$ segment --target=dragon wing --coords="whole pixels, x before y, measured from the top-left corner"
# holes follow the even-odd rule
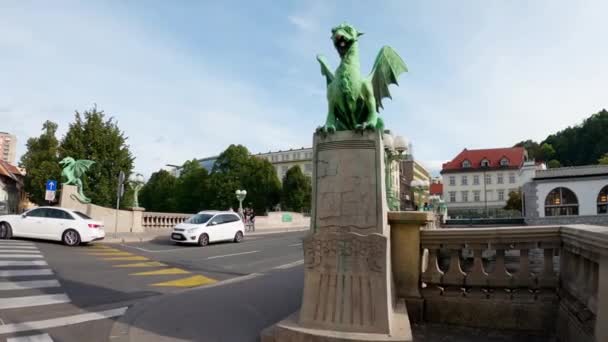
[[[326,58],[322,55],[317,55],[317,59],[320,64],[321,68],[321,74],[326,77],[326,80],[328,85],[332,82],[334,78],[334,74],[333,73],[328,65]]]
[[[90,160],[77,160],[76,162],[75,160],[74,169],[73,167],[75,177],[78,178],[82,177],[84,174],[95,162]]]
[[[405,63],[397,53],[390,46],[384,46],[381,49],[376,59],[371,73],[369,77],[371,80],[374,95],[376,102],[376,111],[383,107],[381,100],[386,97],[392,98],[389,91],[389,85],[394,84],[398,85],[397,78],[401,73],[408,71]]]

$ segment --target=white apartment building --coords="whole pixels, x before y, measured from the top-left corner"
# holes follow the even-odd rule
[[[15,165],[16,150],[17,144],[16,136],[5,132],[0,132],[0,160],[2,160]]]
[[[259,153],[254,156],[265,159],[266,159],[272,163],[276,170],[278,178],[282,181],[284,176],[290,168],[296,165],[299,165],[303,173],[312,178],[313,165],[312,167],[313,148],[305,148],[303,147],[299,149],[291,149],[284,151],[279,150],[274,152],[270,151],[267,153]]]
[[[527,161],[527,153],[523,147],[516,147],[512,148],[504,148],[469,150],[465,149],[449,162],[443,164],[441,173],[443,180],[443,193],[448,209],[448,216],[454,217],[500,216],[511,191],[519,191],[523,184],[531,180],[535,174],[535,170],[544,168],[544,165],[536,165],[534,161]]]

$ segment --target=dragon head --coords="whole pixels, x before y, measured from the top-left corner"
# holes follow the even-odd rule
[[[66,157],[60,161],[59,164],[65,166],[70,165],[75,163],[75,159],[71,157]]]
[[[333,42],[335,47],[339,54],[342,59],[352,46],[358,39],[359,36],[363,35],[363,33],[358,31],[352,26],[348,24],[344,23],[332,29],[332,36],[331,38]]]

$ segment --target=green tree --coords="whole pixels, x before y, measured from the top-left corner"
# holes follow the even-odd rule
[[[182,213],[194,213],[208,208],[209,200],[209,178],[208,173],[199,163],[195,158],[194,160],[185,162],[176,183],[175,196],[176,200],[177,210]]]
[[[603,165],[608,165],[608,153],[604,154],[599,160],[598,158],[598,164]]]
[[[555,156],[555,150],[552,145],[547,143],[543,143],[540,148],[540,151],[539,160],[543,161],[547,161],[552,160]]]
[[[244,202],[250,204],[256,212],[262,213],[279,202],[281,187],[274,168],[270,162],[250,155],[248,150],[243,145],[230,145],[216,160],[210,176],[209,183],[210,207],[217,209],[237,208],[238,204],[235,194],[236,189],[247,189],[247,196]]]
[[[157,212],[177,212],[177,208],[175,196],[177,181],[176,177],[175,177],[166,170],[159,170],[151,175],[150,178],[139,193],[140,204],[148,211]]]
[[[508,199],[506,205],[504,208],[506,210],[515,210],[521,212],[522,212],[522,203],[521,192],[519,191],[510,191]]]
[[[298,212],[310,210],[311,194],[311,182],[309,178],[303,174],[299,166],[296,165],[290,168],[283,179],[282,195],[281,202],[283,210]]]
[[[518,143],[513,146],[516,147],[524,147],[526,150],[528,154],[528,158],[531,160],[538,159],[541,154],[541,149],[540,145],[532,140],[526,140]]]
[[[115,205],[119,171],[123,171],[128,178],[132,171],[134,159],[126,143],[127,139],[113,118],[106,119],[104,112],[99,110],[95,106],[89,110],[85,111],[82,115],[78,112],[75,113],[75,121],[69,126],[69,130],[63,138],[59,150],[60,159],[68,156],[78,159],[88,159],[96,161],[83,179],[84,192],[91,198],[93,203],[103,206],[110,207]],[[121,203],[124,208],[132,205],[127,197]]]
[[[57,124],[47,120],[43,125],[43,132],[39,137],[27,139],[27,151],[22,157],[19,165],[26,169],[26,175],[24,181],[25,190],[30,200],[35,203],[41,205],[46,203],[44,199],[45,195],[45,186],[46,180],[59,180],[61,173],[61,168],[59,164],[58,151],[58,147],[59,143],[56,137]]]
[[[547,168],[557,168],[561,167],[561,163],[557,160],[555,159],[553,159],[547,162]]]

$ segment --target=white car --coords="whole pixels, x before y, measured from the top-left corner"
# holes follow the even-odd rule
[[[177,243],[197,244],[201,246],[205,246],[211,242],[224,241],[230,241],[239,242],[243,240],[245,230],[244,225],[239,215],[234,212],[226,211],[202,211],[190,218],[186,221],[175,226],[170,236],[171,240]]]
[[[9,239],[12,237],[17,237],[43,239],[61,241],[69,246],[75,246],[80,244],[103,239],[105,236],[104,226],[102,222],[96,221],[84,214],[80,212],[68,209],[56,207],[38,207],[25,212],[21,215],[8,215],[0,216],[0,239]]]

